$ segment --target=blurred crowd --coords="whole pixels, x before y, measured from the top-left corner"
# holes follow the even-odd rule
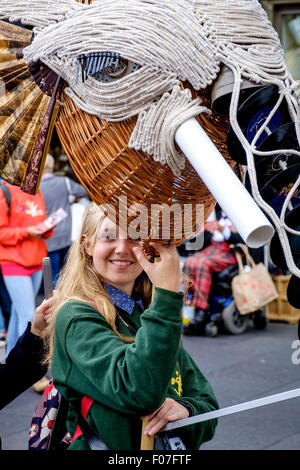
[[[90,199],[86,191],[81,185],[73,173],[69,176],[63,176],[55,173],[55,161],[52,155],[47,154],[39,189],[37,195],[31,195],[24,192],[17,186],[11,185],[2,179],[0,190],[0,338],[0,347],[5,347],[5,356],[7,357],[16,344],[18,339],[24,332],[28,324],[32,322],[39,293],[43,294],[42,269],[42,262],[44,257],[48,256],[51,260],[53,289],[55,287],[60,271],[65,262],[68,251],[80,228],[83,212],[90,203]],[[54,227],[48,224],[48,219],[52,214],[61,209],[64,216]],[[40,392],[46,383],[44,379],[40,384],[36,384],[35,389]]]

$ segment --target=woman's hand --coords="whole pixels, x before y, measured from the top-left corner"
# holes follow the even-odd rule
[[[150,245],[154,247],[160,254],[160,261],[152,263],[148,260],[146,256],[140,247],[134,247],[133,250],[138,261],[150,279],[154,286],[177,292],[179,291],[180,275],[180,265],[178,256],[175,245],[171,245],[167,247],[160,244],[151,242]]]
[[[44,229],[39,226],[39,223],[38,225],[27,227],[28,236],[34,238],[38,238],[42,237],[42,236],[45,231]]]
[[[32,333],[37,336],[42,336],[44,331],[46,327],[49,323],[51,318],[52,312],[51,305],[52,307],[52,298],[53,300],[52,296],[50,299],[44,300],[40,306],[36,308],[34,317],[33,322],[31,328],[31,333]]]
[[[160,408],[151,414],[144,417],[149,422],[145,429],[144,433],[148,435],[152,436],[159,432],[168,422],[175,421],[181,419],[187,418],[189,416],[189,412],[187,408],[176,401],[167,397],[165,401]]]

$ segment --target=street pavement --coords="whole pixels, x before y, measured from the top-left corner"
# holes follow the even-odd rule
[[[270,322],[264,331],[256,330],[251,323],[246,333],[237,336],[221,333],[216,338],[183,336],[184,345],[209,381],[213,388],[221,408],[237,404],[300,387],[300,364],[292,360],[292,354],[298,359],[297,351],[292,346],[294,341],[298,340],[297,326],[280,322]],[[202,446],[202,450],[300,450],[300,397],[282,402],[220,418],[214,438]],[[31,418],[40,395],[30,388],[0,412],[0,433],[3,450],[26,450]],[[4,349],[0,348],[0,358],[4,353]]]

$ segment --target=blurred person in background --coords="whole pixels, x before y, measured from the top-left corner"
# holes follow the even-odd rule
[[[51,313],[52,298],[44,300],[40,306],[36,308],[33,322],[28,324],[24,332],[18,339],[16,344],[7,357],[5,364],[0,363],[0,379],[1,383],[0,396],[0,410],[11,402],[34,383],[43,377],[47,370],[47,365],[43,363],[43,337],[46,326],[50,321]],[[0,439],[0,451],[1,449],[1,437]]]
[[[79,198],[88,198],[88,194],[84,188],[70,178],[53,174],[55,161],[51,154],[48,154],[46,160],[41,182],[40,189],[43,195],[45,201],[47,214],[48,216],[60,208],[66,212],[67,216],[55,227],[53,236],[47,241],[48,251],[48,255],[51,261],[53,287],[54,289],[60,272],[64,264],[66,256],[72,242],[72,220],[71,205]]]
[[[2,182],[8,188],[10,196],[9,205],[2,189],[0,192],[0,262],[3,279],[12,303],[7,335],[6,356],[8,355],[26,328],[28,323],[32,321],[36,305],[35,299],[40,287],[42,279],[42,260],[47,254],[47,245],[44,239],[52,236],[53,230],[46,230],[39,225],[47,218],[44,200],[40,191],[35,195],[27,194],[17,186]]]
[[[232,233],[233,229],[232,223],[222,209],[217,205],[215,209],[204,224],[204,230],[211,233],[210,241],[205,248],[188,257],[184,263],[182,270],[189,277],[191,284],[186,294],[192,294],[192,302],[195,307],[195,317],[190,323],[189,327],[190,331],[186,329],[186,334],[194,334],[197,330],[197,325],[201,325],[209,316],[209,298],[212,282],[212,276],[214,272],[221,272],[226,268],[237,263],[236,258],[231,248],[230,243],[238,243],[243,242],[239,234]],[[233,236],[237,238],[233,241]]]
[[[43,345],[43,337],[44,331],[51,318],[51,312],[52,298],[45,300],[36,308],[32,323],[29,322],[24,332],[18,339],[16,344],[8,356],[5,363],[0,363],[0,378],[1,382],[0,399],[0,410],[12,401],[35,382],[43,376],[47,371],[47,365],[42,362],[44,352]]]
[[[0,331],[2,334],[0,333],[0,346],[3,341],[5,345],[6,343],[6,338],[9,321],[11,309],[11,300],[5,284],[3,278],[2,273],[0,268],[0,306],[2,317],[2,321],[1,318],[1,314],[0,317]]]
[[[1,306],[0,308],[0,346],[2,346],[6,344],[6,329],[4,316],[2,310]]]

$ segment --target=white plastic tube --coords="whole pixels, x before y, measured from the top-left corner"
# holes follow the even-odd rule
[[[248,246],[252,248],[257,248],[264,245],[271,239],[274,234],[274,228],[239,179],[232,170],[214,144],[209,138],[196,119],[189,119],[178,128],[175,137],[177,143],[204,183],[218,202],[233,224],[240,235]]]

